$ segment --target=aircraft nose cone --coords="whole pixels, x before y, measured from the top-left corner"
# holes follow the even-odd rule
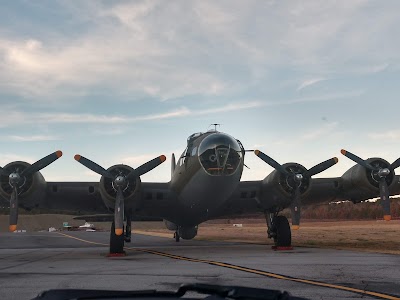
[[[209,175],[217,176],[234,174],[240,165],[242,158],[242,149],[236,139],[224,133],[217,132],[209,135],[200,143],[198,152],[200,161],[203,168]]]

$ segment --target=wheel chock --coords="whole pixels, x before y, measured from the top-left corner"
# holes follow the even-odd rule
[[[126,252],[124,251],[125,252],[117,253],[111,253],[107,254],[107,257],[122,257],[126,256]]]
[[[295,249],[291,246],[286,247],[278,246],[271,246],[271,249],[275,251],[283,251],[292,250]]]

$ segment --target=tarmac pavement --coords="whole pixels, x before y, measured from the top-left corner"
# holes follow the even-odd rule
[[[127,290],[153,289],[174,291],[183,283],[205,283],[227,285],[235,285],[283,290],[289,291],[293,295],[315,299],[339,299],[372,298],[373,291],[380,299],[400,299],[400,256],[349,251],[308,248],[299,248],[289,251],[273,251],[269,246],[241,243],[201,241],[194,240],[177,243],[172,238],[166,238],[133,234],[125,257],[107,258],[109,233],[105,232],[43,232],[41,233],[0,233],[0,299],[31,299],[43,290],[59,288],[77,288]],[[360,294],[363,290],[369,291],[370,295]],[[342,288],[353,289],[357,292],[347,291]]]

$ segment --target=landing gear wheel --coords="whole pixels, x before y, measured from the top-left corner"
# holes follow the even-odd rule
[[[174,234],[174,238],[176,242],[179,242],[180,241],[180,237],[178,232],[176,231]]]
[[[125,232],[125,236],[124,241],[130,243],[131,241],[131,229],[132,231],[131,224],[131,219],[130,215],[127,215],[126,222]]]
[[[122,254],[122,255],[125,254],[124,249],[123,251],[124,245],[124,232],[120,235],[119,236],[115,234],[115,224],[113,221],[112,223],[110,235],[110,251],[109,251],[111,256],[115,254],[115,255]]]
[[[276,232],[276,234],[274,238],[275,246],[278,247],[291,247],[291,231],[289,223],[286,217],[284,216],[276,216],[274,219],[274,228]]]

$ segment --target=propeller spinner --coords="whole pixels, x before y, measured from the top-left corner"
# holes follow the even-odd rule
[[[372,166],[371,164],[354,154],[343,149],[341,151],[342,154],[352,160],[366,169],[372,172],[372,175],[377,177],[379,180],[379,189],[381,202],[384,212],[384,220],[389,221],[391,220],[390,195],[388,184],[386,179],[394,170],[400,166],[400,157],[396,160],[390,165],[387,167]]]
[[[120,175],[115,176],[105,169],[99,165],[92,161],[78,154],[74,155],[74,159],[86,167],[98,174],[110,179],[112,179],[117,192],[115,201],[114,214],[115,230],[115,234],[119,236],[123,234],[124,216],[124,199],[123,190],[130,179],[138,177],[150,171],[165,161],[166,157],[162,155],[151,160],[143,164],[126,175]]]
[[[5,175],[9,177],[9,184],[12,188],[12,191],[10,199],[10,204],[9,227],[9,231],[13,232],[17,229],[18,215],[18,201],[19,189],[22,188],[25,183],[27,177],[31,176],[35,173],[39,171],[49,165],[62,156],[62,151],[58,150],[37,161],[25,169],[21,172],[17,169],[11,173],[4,169],[0,167],[0,174]]]
[[[286,181],[291,183],[292,193],[291,213],[292,219],[292,229],[299,229],[300,222],[301,204],[301,193],[300,188],[302,184],[305,180],[309,180],[313,176],[322,172],[331,167],[338,162],[338,158],[335,157],[318,164],[311,168],[302,172],[300,170],[296,170],[290,169],[290,172],[283,166],[267,155],[259,150],[254,150],[255,154],[261,159],[272,167],[280,173],[286,176]]]

